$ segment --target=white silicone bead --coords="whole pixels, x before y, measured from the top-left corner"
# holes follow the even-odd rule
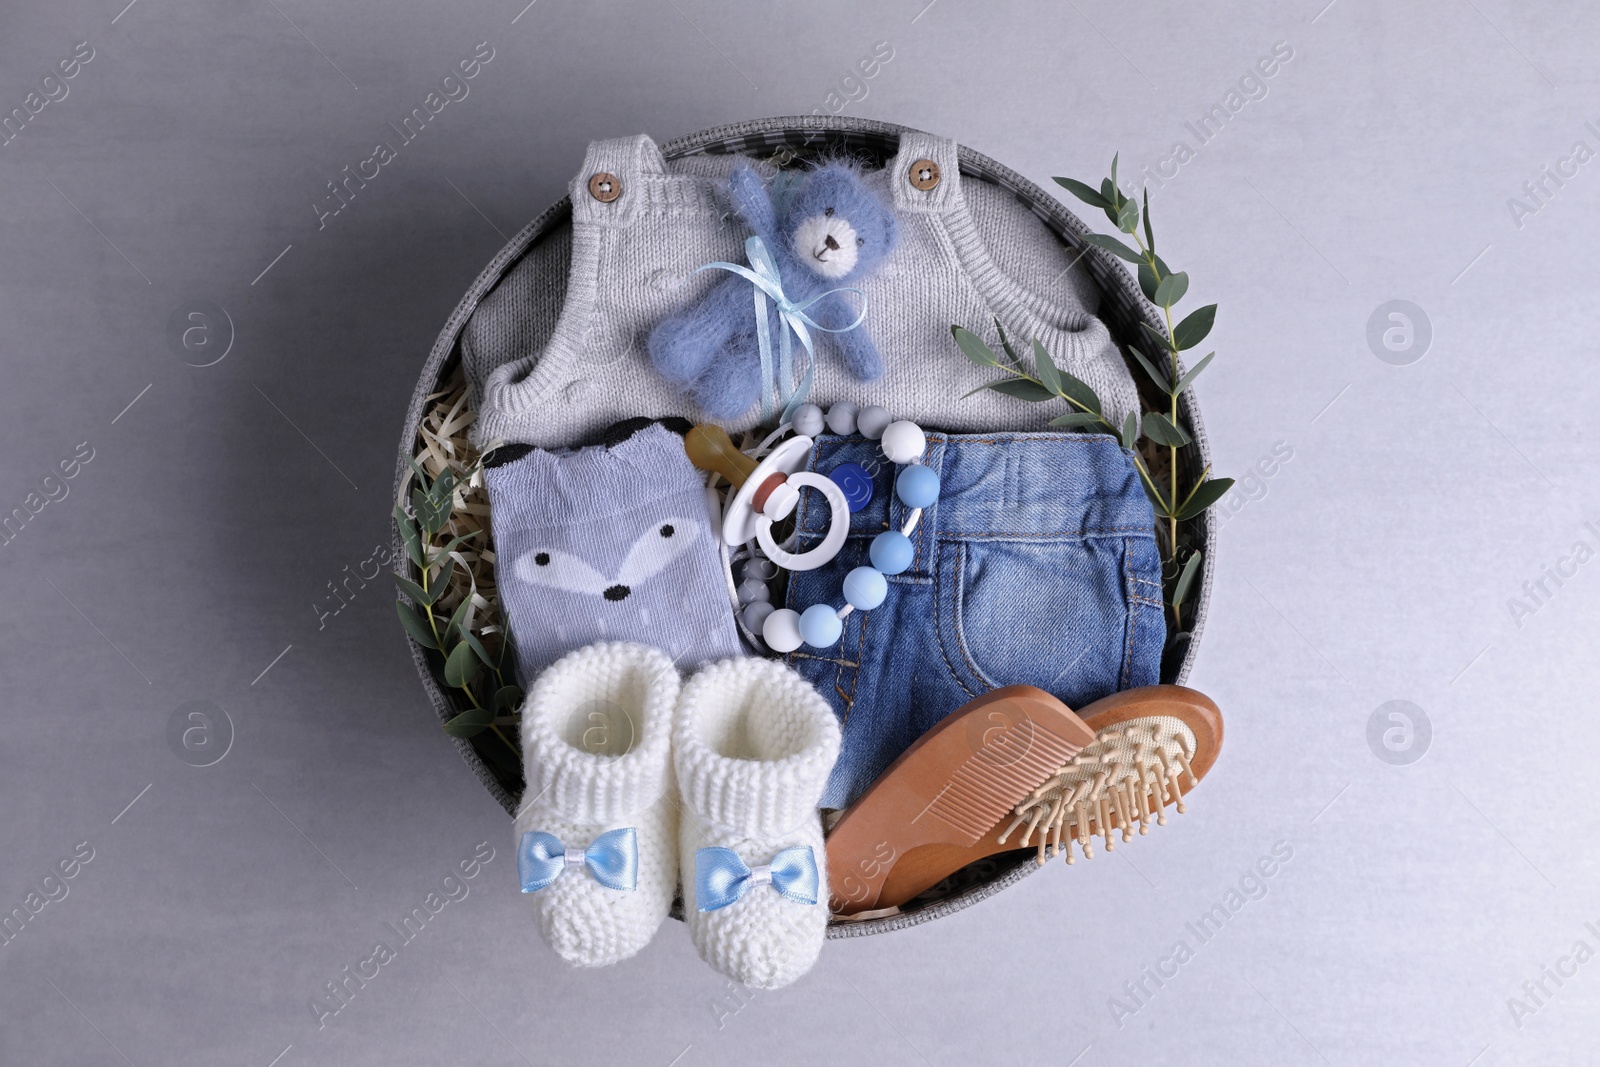
[[[792,427],[797,434],[809,437],[815,437],[821,433],[824,426],[824,419],[822,411],[817,405],[808,403],[802,405],[796,409],[791,421]]]
[[[770,602],[762,600],[750,603],[743,611],[743,620],[747,628],[754,633],[762,633],[765,622],[774,610]]]
[[[770,649],[781,654],[792,652],[804,644],[799,625],[800,614],[789,608],[780,608],[771,612],[764,621],[762,628],[762,635],[765,642]]]
[[[921,428],[913,422],[901,420],[893,423],[884,430],[881,440],[880,446],[886,458],[897,465],[910,463],[922,457],[926,449],[926,438]]]
[[[857,429],[865,437],[870,440],[876,440],[880,439],[884,431],[894,420],[886,409],[877,405],[869,405],[861,410],[857,417]]]
[[[856,431],[859,405],[849,401],[841,401],[832,405],[828,411],[826,419],[828,427],[833,433],[840,435],[847,435]]]

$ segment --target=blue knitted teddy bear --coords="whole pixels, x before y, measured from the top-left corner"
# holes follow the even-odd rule
[[[864,185],[857,170],[844,162],[829,162],[810,172],[788,198],[780,195],[777,207],[754,167],[741,164],[728,178],[729,195],[737,213],[765,244],[778,268],[784,295],[797,305],[831,289],[848,286],[876,270],[894,247],[898,230],[891,209]],[[648,353],[656,369],[669,381],[682,388],[709,418],[737,420],[759,400],[763,388],[751,281],[732,274],[721,282],[697,305],[674,314],[657,325],[648,338]],[[810,332],[818,347],[831,344],[853,378],[869,383],[883,375],[883,360],[866,329],[859,327],[839,333]],[[819,325],[837,330],[855,321],[858,313],[840,293],[831,293],[804,310]],[[789,329],[770,300],[766,308],[775,348],[781,331]]]

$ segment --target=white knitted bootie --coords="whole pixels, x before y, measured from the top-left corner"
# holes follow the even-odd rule
[[[682,804],[679,838],[685,916],[692,938],[703,959],[724,974],[751,987],[769,989],[787,985],[806,973],[819,955],[829,914],[825,851],[817,802],[840,748],[840,731],[829,705],[801,676],[777,661],[749,657],[726,660],[703,669],[684,686],[673,733],[673,756]]]
[[[643,645],[616,642],[595,644],[563,656],[536,679],[523,706],[521,728],[526,787],[524,805],[515,822],[522,891],[530,895],[541,934],[560,956],[576,966],[600,966],[631,957],[649,942],[671,906],[677,883],[677,810],[670,753],[672,718],[679,693],[679,678],[671,661],[659,650]]]

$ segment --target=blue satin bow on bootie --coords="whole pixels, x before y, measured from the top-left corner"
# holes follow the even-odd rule
[[[586,868],[598,883],[615,890],[633,890],[637,887],[638,865],[636,830],[632,826],[601,833],[586,849],[568,849],[555,835],[541,831],[530,831],[523,834],[518,848],[518,869],[523,893],[531,893],[547,888],[568,868]]]
[[[751,886],[767,884],[787,899],[806,905],[816,905],[819,886],[819,873],[811,846],[795,846],[777,852],[770,864],[749,868],[733,849],[716,846],[698,849],[696,853],[696,897],[700,913],[718,910],[737,902]]]

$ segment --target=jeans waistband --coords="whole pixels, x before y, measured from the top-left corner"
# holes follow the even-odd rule
[[[1154,536],[1152,508],[1128,454],[1111,436],[1074,433],[1018,433],[958,434],[928,433],[925,464],[941,477],[939,502],[925,510],[914,539],[921,541],[923,535],[968,538],[1064,538],[1106,536]],[[885,459],[876,443],[863,438],[822,436],[812,449],[807,469],[826,475],[844,462],[861,464],[874,478],[872,502],[851,516],[851,536],[869,537],[888,528],[901,529],[910,511],[894,496],[893,481],[901,468]],[[819,494],[803,493],[797,517],[800,546],[809,547],[829,528],[829,510]]]

